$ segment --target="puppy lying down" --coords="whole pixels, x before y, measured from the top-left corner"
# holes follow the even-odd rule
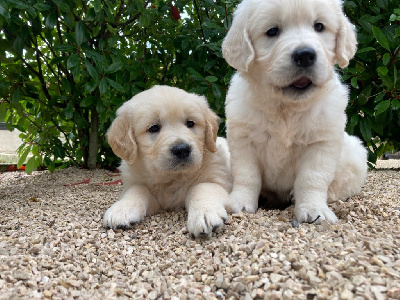
[[[222,227],[227,216],[224,206],[228,200],[228,195],[231,190],[231,183],[228,146],[224,138],[217,138],[218,126],[218,118],[209,107],[206,98],[173,87],[163,86],[155,86],[149,90],[139,93],[120,107],[107,135],[108,141],[116,155],[123,159],[120,167],[123,183],[123,190],[119,200],[108,209],[103,218],[104,227],[125,229],[142,220],[147,215],[186,207],[188,214],[187,229],[193,236],[208,235]]]

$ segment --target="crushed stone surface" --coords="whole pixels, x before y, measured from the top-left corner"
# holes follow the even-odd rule
[[[168,212],[149,217],[129,230],[105,230],[102,226],[102,216],[107,208],[118,199],[122,186],[118,184],[119,176],[112,176],[105,170],[90,171],[70,168],[53,173],[36,171],[31,176],[21,172],[0,173],[0,299],[240,299],[400,299],[400,160],[377,161],[377,169],[369,172],[368,179],[360,194],[342,202],[331,203],[330,206],[340,219],[337,224],[294,224],[293,206],[283,211],[259,209],[256,214],[236,214],[230,216],[223,230],[208,239],[192,239],[186,228],[186,211]]]

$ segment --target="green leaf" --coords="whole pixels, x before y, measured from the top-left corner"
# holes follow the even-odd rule
[[[41,3],[37,3],[33,5],[34,8],[40,11],[46,11],[50,9],[51,7],[52,6],[45,4]]]
[[[101,1],[99,0],[94,0],[93,3],[94,9],[97,14],[101,9]]]
[[[82,21],[80,21],[76,23],[75,34],[75,38],[78,45],[79,46],[87,40],[86,38],[85,31],[85,26]]]
[[[10,22],[11,17],[7,9],[5,9],[1,4],[0,7],[0,15],[1,15],[6,19],[9,24]]]
[[[107,91],[107,82],[106,78],[103,77],[100,82],[99,87],[100,92],[101,94],[105,94]]]
[[[122,64],[120,62],[116,62],[108,66],[106,73],[113,73],[121,69],[122,68]]]
[[[67,68],[70,69],[74,67],[79,64],[79,57],[77,53],[73,54],[67,59]]]
[[[215,97],[217,101],[221,98],[221,91],[218,85],[214,84],[212,86],[212,90]]]
[[[33,155],[32,157],[30,157],[25,166],[25,170],[27,174],[31,174],[35,168],[36,167],[37,167],[36,163],[36,159]]]
[[[18,36],[15,40],[13,44],[13,48],[15,49],[18,56],[22,56],[24,45],[24,43],[22,39]]]
[[[88,82],[85,86],[85,91],[86,93],[90,93],[94,91],[98,85],[100,81],[93,79],[92,80]],[[87,107],[85,105],[84,106],[82,101],[81,104],[83,107]],[[86,97],[85,99],[87,99]]]
[[[387,9],[388,1],[389,0],[376,0],[377,5],[381,8],[383,9]]]
[[[73,107],[72,103],[68,103],[68,104],[64,110],[65,117],[69,119],[72,119],[74,110]]]
[[[7,109],[7,104],[4,102],[0,102],[0,122],[3,122],[5,119],[8,108]]]
[[[80,103],[81,106],[84,107],[88,107],[92,105],[95,101],[95,98],[92,96],[87,96],[89,97],[85,97]]]
[[[389,108],[391,103],[390,104],[390,100],[384,100],[386,101],[381,102],[377,105],[375,107],[376,115],[378,115],[384,112]]]
[[[52,173],[54,172],[56,167],[55,166],[54,162],[48,157],[46,156],[44,159],[44,163],[46,167],[47,167],[51,174]]]
[[[80,74],[81,68],[80,69],[80,64],[78,64],[71,69],[72,73],[73,76],[75,81],[77,81]]]
[[[57,16],[55,11],[53,11],[46,17],[45,22],[45,27],[49,29],[51,29],[55,27],[57,20]]]
[[[109,84],[115,89],[121,92],[125,92],[123,88],[120,84],[115,81],[108,78],[106,78],[106,79],[108,83]]]
[[[400,101],[396,99],[393,99],[391,103],[391,106],[393,110],[396,110],[400,108]]]
[[[17,90],[16,88],[11,97],[11,99],[13,104],[17,104],[19,102],[20,98],[20,91],[17,87]]]
[[[378,66],[377,71],[380,76],[384,76],[387,75],[388,71],[387,67],[379,67]]]
[[[357,54],[364,53],[370,51],[375,51],[375,48],[371,47],[364,47],[366,48],[359,49],[357,52]]]
[[[387,66],[387,65],[390,61],[391,57],[390,53],[385,53],[383,56],[382,60],[384,65]]]
[[[18,170],[25,162],[29,153],[31,152],[31,147],[27,147],[19,158],[17,165]]]
[[[360,124],[360,129],[363,139],[367,142],[369,142],[370,141],[372,136],[371,129],[366,119],[367,118],[362,118]]]
[[[188,69],[189,73],[190,73],[195,77],[201,79],[203,79],[203,77],[200,73],[193,69],[194,68],[189,67]]]
[[[378,43],[387,50],[390,51],[390,46],[387,38],[380,28],[373,26],[372,25],[372,30],[375,37]]]
[[[87,127],[89,123],[88,122],[82,115],[76,112],[74,114],[74,121],[76,122],[77,126],[79,129]]]
[[[66,44],[61,44],[54,46],[54,49],[58,51],[67,52],[71,52],[76,50],[76,48],[74,46]]]
[[[87,60],[85,60],[85,62],[86,68],[90,75],[93,79],[98,79],[99,76],[94,66]]]
[[[215,76],[208,76],[204,79],[207,79],[205,80],[211,83],[218,81],[218,78]]]
[[[61,10],[65,12],[69,11],[70,8],[69,7],[67,3],[65,2],[67,1],[61,0],[52,0],[57,6]]]
[[[35,17],[37,16],[36,12],[33,8],[33,7],[18,0],[13,0],[11,1],[7,1],[7,4],[18,9],[24,10],[28,12],[31,16]]]
[[[390,90],[394,89],[393,88],[393,83],[392,78],[388,75],[381,75],[378,71],[378,74],[380,77],[384,85]]]
[[[351,84],[354,88],[358,89],[359,87],[357,82],[357,78],[356,77],[352,77],[351,80]]]
[[[357,99],[357,103],[360,107],[361,106],[365,105],[368,101],[368,100],[371,95],[372,89],[373,88],[369,85],[362,90]]]

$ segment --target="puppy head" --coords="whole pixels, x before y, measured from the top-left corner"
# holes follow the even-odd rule
[[[347,66],[349,61],[355,54],[357,42],[354,28],[343,13],[340,0],[244,0],[238,7],[235,13],[232,25],[223,43],[223,54],[228,63],[235,68],[264,86],[268,86],[273,93],[284,95],[286,99],[298,99],[324,85],[333,75],[334,70],[333,66],[337,62],[342,68]]]
[[[147,168],[158,174],[163,173],[177,172],[201,166],[204,151],[217,152],[216,142],[218,127],[218,118],[209,107],[206,98],[188,93],[180,89],[166,86],[156,86],[152,88],[138,94],[118,109],[117,115],[108,132],[108,141],[115,154],[132,165],[135,161],[140,159]]]

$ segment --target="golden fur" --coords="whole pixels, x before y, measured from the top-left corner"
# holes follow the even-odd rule
[[[210,108],[204,97],[188,93],[180,89],[166,86],[156,86],[137,95],[127,102],[117,111],[117,115],[108,132],[108,140],[115,154],[123,159],[120,169],[122,173],[124,187],[120,200],[108,209],[103,218],[104,226],[114,228],[128,228],[133,224],[140,221],[148,214],[154,214],[164,210],[174,210],[185,206],[188,211],[188,231],[195,236],[202,234],[210,235],[212,231],[222,226],[227,216],[224,206],[231,188],[231,183],[228,148],[225,139],[217,138],[218,126],[218,118]],[[151,126],[158,126],[158,132],[149,132],[155,128]],[[178,157],[174,152],[178,148]]]

